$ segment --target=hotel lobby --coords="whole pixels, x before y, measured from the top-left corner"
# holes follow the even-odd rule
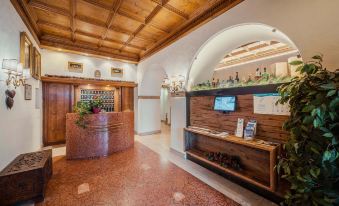
[[[339,206],[339,1],[335,0],[76,0],[0,0],[0,205],[39,206],[94,206],[98,205],[145,206],[177,205],[204,206],[264,206],[277,205],[306,206],[310,205]]]

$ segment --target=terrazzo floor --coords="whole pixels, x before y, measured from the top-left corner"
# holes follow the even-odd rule
[[[230,199],[175,165],[168,160],[163,158],[153,151],[139,142],[135,142],[134,148],[104,158],[89,160],[77,160],[67,161],[64,156],[54,157],[53,164],[54,174],[48,185],[44,202],[36,205],[68,205],[72,206],[115,205],[124,205],[128,206],[139,205],[152,205],[156,206],[167,205],[193,205],[191,206],[207,205],[211,206],[216,205],[234,206],[239,204]]]

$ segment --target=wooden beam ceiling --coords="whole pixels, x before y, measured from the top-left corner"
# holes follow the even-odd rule
[[[33,35],[35,39],[42,47],[49,48],[54,47],[101,56],[133,62],[137,62],[142,59],[146,58],[177,40],[191,31],[242,2],[244,0],[191,0],[187,2],[175,0],[116,0],[108,1],[86,0],[68,0],[60,1],[38,0],[11,0],[13,5]],[[65,5],[65,1],[70,2]]]

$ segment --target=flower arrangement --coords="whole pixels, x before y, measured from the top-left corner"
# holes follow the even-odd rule
[[[88,102],[83,102],[79,101],[75,107],[74,105],[74,112],[78,113],[79,114],[79,118],[77,119],[75,123],[80,127],[85,129],[87,127],[87,123],[85,119],[85,116],[89,114],[96,114],[100,113],[103,106],[103,101],[101,97],[97,95],[93,97],[93,100],[91,100]]]

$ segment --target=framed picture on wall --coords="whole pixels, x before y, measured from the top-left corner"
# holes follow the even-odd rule
[[[38,80],[39,78],[40,80],[41,72],[41,56],[38,50],[34,46],[33,51],[33,64],[32,73],[32,77]]]
[[[123,69],[121,68],[111,68],[111,76],[114,77],[122,77],[123,75]]]
[[[72,62],[68,62],[68,70],[71,72],[79,73],[83,73],[83,65],[82,63]]]
[[[25,100],[31,100],[32,98],[32,86],[28,84],[25,84],[25,91],[24,96]]]
[[[99,70],[95,70],[94,75],[95,78],[101,78],[101,71]]]
[[[32,51],[33,53],[33,46],[31,41],[25,32],[21,32],[20,35],[20,63],[22,63],[23,67],[29,69],[27,68],[31,69],[31,75],[32,73],[32,65],[33,59],[32,61],[33,56]]]

